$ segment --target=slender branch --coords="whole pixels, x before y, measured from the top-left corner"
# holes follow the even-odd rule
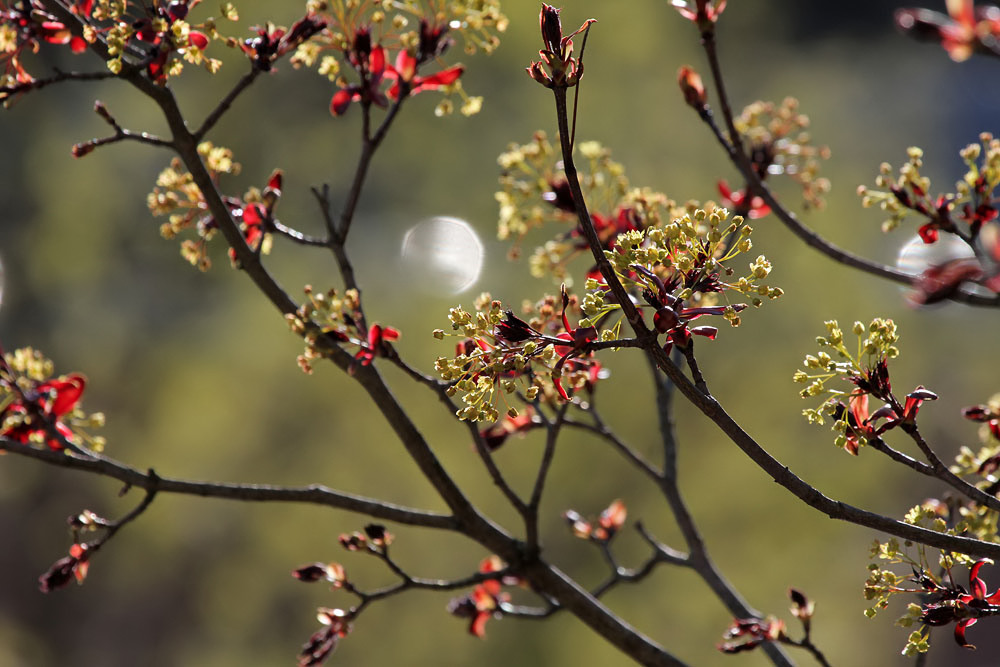
[[[56,69],[53,76],[41,79],[34,79],[30,81],[6,86],[0,86],[0,102],[15,95],[35,90],[39,90],[48,86],[66,81],[87,81],[104,80],[118,76],[108,70],[96,72],[64,72]]]
[[[664,473],[659,481],[660,488],[670,507],[688,547],[687,565],[694,569],[730,612],[737,617],[759,617],[761,613],[749,605],[736,589],[720,571],[709,555],[707,548],[680,490],[676,467],[677,441],[672,406],[675,385],[660,373],[650,357],[650,366],[656,390],[656,403],[664,455]],[[768,642],[762,648],[775,665],[789,667],[792,663],[779,645]],[[684,352],[690,366],[694,360],[693,348],[689,347]],[[644,538],[659,548],[665,548],[643,531]],[[701,374],[695,365],[692,369],[692,377],[700,378]],[[707,393],[707,386],[702,379],[702,385]]]
[[[637,451],[618,437],[601,419],[597,412],[591,408],[588,412],[593,416],[595,423],[591,424],[568,418],[564,420],[564,425],[596,434],[609,443],[617,451],[649,477],[655,480],[659,480],[660,473]]]
[[[322,239],[305,234],[289,227],[275,220],[271,220],[269,224],[271,228],[274,232],[291,240],[298,244],[307,246],[326,247],[328,243],[325,239]]]
[[[907,455],[891,447],[880,438],[874,438],[867,442],[868,446],[884,454],[894,461],[907,466],[919,473],[929,476],[935,476],[934,469],[930,466]]]
[[[457,530],[457,522],[452,516],[409,508],[382,501],[336,491],[321,485],[293,487],[256,484],[243,484],[196,481],[163,477],[145,472],[108,458],[88,459],[26,444],[0,437],[0,450],[41,461],[55,466],[82,471],[117,480],[131,486],[157,492],[253,502],[290,502],[320,505],[342,509],[402,524],[449,530]]]
[[[538,527],[538,512],[548,473],[555,455],[555,451],[558,438],[565,416],[570,404],[567,402],[561,406],[551,423],[547,425],[546,441],[542,457],[525,514],[525,518],[527,538],[527,546],[529,550],[537,549],[539,544]]]
[[[900,428],[910,436],[927,459],[933,471],[933,475],[978,504],[996,511],[1000,511],[1000,499],[965,481],[950,470],[941,460],[920,433],[915,423],[903,422]]]
[[[105,531],[103,535],[98,539],[87,543],[87,550],[90,555],[95,553],[115,536],[120,529],[132,522],[145,512],[152,503],[158,492],[158,477],[151,468],[146,474],[151,481],[141,502],[127,514],[116,521],[110,522],[104,522],[100,524]]]
[[[193,135],[196,141],[200,142],[230,108],[240,94],[248,88],[259,76],[263,70],[253,61],[249,72],[242,76],[236,84],[208,115]]]

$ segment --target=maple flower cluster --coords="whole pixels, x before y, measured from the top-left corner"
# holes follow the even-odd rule
[[[101,412],[87,415],[80,409],[79,404],[86,385],[86,378],[78,373],[55,376],[52,362],[32,348],[23,348],[0,356],[0,437],[26,444],[44,445],[53,450],[60,451],[86,444],[92,451],[100,451],[105,444],[103,437],[90,434],[89,429],[104,426],[104,416]]]
[[[780,104],[758,101],[748,105],[734,121],[737,130],[749,146],[751,163],[757,176],[762,180],[769,176],[780,175],[790,178],[801,187],[804,204],[807,208],[822,208],[825,203],[824,198],[832,186],[828,178],[819,176],[820,160],[829,158],[830,152],[827,146],[814,146],[808,130],[810,119],[799,111],[799,103],[795,98],[787,97]],[[763,217],[770,211],[759,197],[751,197],[748,202],[746,191],[732,191],[723,179],[718,185],[723,205],[751,218]]]
[[[499,421],[501,412],[496,407],[501,400],[507,403],[506,415],[512,420],[522,416],[510,399],[520,404],[541,401],[552,403],[569,400],[572,393],[582,390],[593,393],[597,382],[608,375],[593,354],[592,343],[614,339],[611,331],[599,332],[597,326],[571,325],[570,314],[579,313],[579,301],[564,289],[558,302],[555,297],[547,297],[534,307],[528,309],[536,314],[527,322],[487,294],[481,295],[476,301],[474,314],[456,306],[448,313],[452,328],[459,338],[454,357],[439,357],[434,366],[443,379],[451,383],[447,393],[452,396],[461,391],[464,407],[456,412],[461,419],[473,421]],[[500,425],[482,432],[488,442],[505,431],[509,433],[532,428],[530,416],[508,426]],[[446,333],[440,329],[433,332],[436,338],[445,339]],[[503,442],[494,440],[493,449]]]
[[[898,356],[896,324],[891,320],[876,318],[868,326],[856,321],[851,329],[858,342],[853,350],[848,348],[843,331],[836,320],[826,321],[827,336],[816,337],[821,349],[816,355],[807,355],[803,363],[805,370],[795,371],[793,381],[808,385],[799,392],[802,398],[827,396],[820,407],[802,410],[809,423],[823,425],[829,416],[834,420],[833,429],[839,433],[834,444],[857,456],[860,447],[880,438],[886,431],[902,425],[913,424],[921,406],[925,401],[937,399],[937,395],[922,386],[915,387],[901,403],[892,392],[887,360]],[[837,380],[845,380],[855,386],[849,393],[830,384]],[[880,408],[871,411],[869,398],[884,402]]]
[[[442,90],[447,97],[435,107],[438,116],[451,114],[455,107],[449,96],[455,92],[462,98],[461,113],[471,116],[481,110],[482,98],[467,95],[461,85],[462,65],[445,65],[445,56],[455,42],[454,36],[462,36],[466,53],[491,52],[500,44],[498,34],[506,29],[508,22],[496,0],[440,3],[420,1],[396,2],[385,0],[348,1],[342,0],[323,1],[311,0],[307,5],[310,13],[323,23],[324,28],[316,37],[298,45],[291,59],[293,66],[317,67],[318,73],[337,85],[338,89],[331,99],[330,110],[335,117],[344,114],[353,103],[384,108],[423,91]]]
[[[572,275],[568,265],[577,256],[591,257],[589,246],[579,227],[574,203],[556,150],[544,132],[537,132],[530,142],[522,145],[512,144],[497,159],[502,171],[499,180],[501,190],[494,195],[499,204],[498,238],[512,241],[509,257],[518,258],[522,241],[535,229],[554,226],[563,230],[535,249],[530,258],[530,271],[536,277],[551,276],[556,283],[572,284]],[[605,249],[613,249],[619,234],[661,224],[663,220],[684,214],[684,210],[664,195],[647,188],[635,188],[630,185],[621,164],[612,160],[610,151],[595,140],[578,143],[577,149],[582,157],[579,178],[595,227]],[[586,274],[590,277],[598,277],[596,267],[592,266]]]
[[[206,272],[212,265],[207,246],[218,231],[218,222],[209,211],[202,192],[194,182],[191,174],[183,168],[181,161],[176,158],[158,176],[154,189],[147,197],[147,205],[154,216],[168,215],[168,221],[161,225],[160,232],[164,238],[171,239],[189,231],[194,233],[195,238],[182,240],[180,253],[189,263]],[[279,170],[274,170],[263,188],[251,187],[240,197],[222,196],[230,214],[239,225],[246,243],[254,252],[266,254],[270,251],[274,229],[278,222],[275,209],[282,192],[283,173]],[[198,151],[214,181],[218,183],[221,174],[238,174],[241,169],[229,149],[204,142],[198,146]],[[238,266],[235,251],[230,247],[228,254],[233,265]]]
[[[941,263],[928,267],[917,277],[915,301],[924,305],[950,297],[963,283],[975,283],[995,293],[1000,291],[1000,208],[995,191],[1000,182],[1000,141],[988,133],[982,133],[979,142],[968,145],[960,153],[967,170],[952,192],[931,195],[931,180],[922,174],[923,152],[918,146],[907,149],[907,161],[894,176],[892,166],[884,162],[880,167],[875,190],[862,186],[857,189],[864,207],[877,206],[888,215],[881,227],[887,232],[896,228],[910,215],[919,216],[923,221],[917,231],[921,240],[928,245],[937,243],[942,233],[961,239],[969,248],[968,254],[944,259]]]
[[[306,346],[304,353],[298,357],[298,365],[307,375],[313,372],[312,362],[323,356],[322,347],[319,343],[321,337],[330,342],[358,346],[351,372],[358,366],[369,366],[377,356],[383,356],[386,351],[386,344],[399,338],[401,332],[393,327],[374,323],[365,328],[358,291],[350,289],[341,294],[334,289],[319,293],[308,285],[304,288],[306,299],[296,313],[285,316],[291,330],[305,340]]]

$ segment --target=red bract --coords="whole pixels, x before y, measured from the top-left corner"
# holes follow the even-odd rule
[[[416,71],[419,64],[417,58],[405,50],[401,50],[397,57],[394,68],[387,68],[386,77],[395,79],[395,83],[386,93],[389,99],[396,101],[402,96],[413,95],[426,90],[436,90],[453,83],[464,73],[464,67],[457,65],[426,77],[417,75]]]
[[[429,26],[427,36],[421,38],[421,51],[415,55],[404,49],[398,53],[394,66],[389,64],[386,50],[380,45],[372,46],[368,28],[358,28],[351,48],[348,52],[348,60],[359,76],[360,82],[340,89],[331,99],[330,112],[337,117],[346,112],[352,102],[361,102],[385,108],[390,100],[394,101],[428,90],[436,90],[453,83],[464,73],[464,67],[457,65],[428,76],[422,76],[417,73],[418,68],[429,58],[429,53],[442,52],[446,46],[441,46],[445,29],[437,29],[437,37]],[[385,80],[394,81],[393,85],[384,94],[381,89]]]
[[[975,422],[986,423],[989,430],[994,437],[1000,440],[1000,413],[996,412],[986,405],[977,405],[963,409],[963,416]]]
[[[979,560],[970,569],[970,589],[968,593],[959,586],[946,587],[936,584],[930,577],[921,577],[918,581],[935,597],[934,601],[922,606],[921,622],[931,626],[942,626],[953,622],[957,623],[954,633],[955,640],[962,647],[975,648],[972,644],[968,643],[965,636],[967,628],[976,623],[980,617],[1000,615],[1000,590],[988,595],[987,585],[978,575],[980,568],[989,561]]]
[[[241,222],[241,230],[248,247],[255,251],[260,251],[267,236],[273,229],[274,211],[277,203],[280,198],[283,174],[280,169],[274,171],[262,193],[262,203],[247,203],[235,198],[227,200],[233,216]],[[231,262],[234,267],[240,266],[235,249],[230,248],[228,252]],[[211,224],[215,224],[213,219]]]
[[[39,587],[42,593],[47,593],[64,587],[75,579],[80,585],[85,580],[89,566],[89,558],[88,545],[76,543],[70,548],[68,556],[56,561],[49,570],[39,578]]]
[[[311,13],[307,13],[304,17],[295,22],[287,31],[270,23],[265,26],[255,28],[256,37],[246,39],[240,45],[241,50],[251,58],[255,66],[264,71],[268,71],[272,68],[274,61],[294,49],[314,35],[326,28],[327,24],[325,20]]]
[[[761,196],[754,196],[747,203],[747,189],[733,192],[725,180],[719,180],[717,184],[718,191],[722,200],[720,203],[736,212],[751,219],[759,219],[769,214],[771,210]]]
[[[526,406],[523,412],[515,416],[507,415],[500,421],[487,428],[480,431],[480,435],[483,439],[488,450],[494,451],[504,444],[510,435],[517,434],[523,434],[538,425],[534,420],[534,409],[530,406]]]
[[[698,335],[714,340],[718,332],[717,327],[707,326],[689,327],[689,322],[704,315],[724,315],[727,311],[740,312],[746,308],[746,304],[734,304],[730,306],[717,306],[688,308],[684,306],[684,301],[673,295],[673,291],[682,285],[694,292],[710,293],[723,290],[716,274],[704,274],[698,267],[685,274],[675,275],[666,283],[652,271],[640,265],[634,265],[630,267],[648,283],[641,295],[654,310],[653,325],[658,332],[667,334],[667,340],[662,349],[669,353],[675,345],[683,349],[691,343],[692,335]]]
[[[383,354],[383,342],[397,340],[400,334],[398,330],[392,327],[384,327],[378,324],[372,324],[369,329],[367,338],[367,342],[362,344],[361,348],[355,356],[355,360],[362,366],[367,366],[373,361],[375,357]]]
[[[72,430],[59,419],[71,413],[79,401],[86,384],[86,379],[81,374],[72,374],[38,384],[32,392],[21,393],[19,397],[9,403],[0,414],[0,436],[9,438],[22,443],[27,443],[40,436],[52,450],[60,450],[64,448],[59,438],[50,435],[49,428],[54,428],[63,438],[72,439],[74,435]]]
[[[926,9],[901,9],[896,12],[895,17],[897,26],[917,39],[924,41],[932,41],[940,43],[952,60],[958,62],[966,60],[977,51],[997,54],[996,40],[1000,33],[1000,9],[993,6],[975,7],[973,0],[946,0],[948,15]]]
[[[948,299],[957,292],[964,283],[979,281],[985,276],[981,265],[977,259],[971,258],[960,258],[927,269],[913,280],[914,292],[907,297],[910,303],[916,306],[928,305]]]
[[[856,456],[863,441],[873,440],[889,430],[901,425],[914,423],[920,407],[924,401],[938,399],[935,393],[921,386],[906,395],[904,405],[897,409],[898,403],[893,399],[874,412],[869,412],[869,394],[883,400],[891,400],[888,373],[882,361],[860,378],[848,378],[859,386],[859,390],[853,393],[849,400],[849,410],[845,413],[845,409],[841,403],[836,417],[840,419],[846,417],[848,425],[845,448],[850,453]]]

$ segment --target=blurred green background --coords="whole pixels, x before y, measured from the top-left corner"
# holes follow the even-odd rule
[[[123,84],[52,87],[24,98],[4,113],[0,125],[0,254],[6,270],[0,333],[5,349],[35,345],[55,360],[59,372],[82,371],[91,380],[83,407],[107,413],[108,455],[175,477],[299,485],[314,482],[415,506],[443,509],[366,397],[332,365],[306,378],[294,364],[301,345],[217,246],[213,271],[203,275],[186,264],[145,209],[145,195],[170,156],[150,147],[119,144],[74,161],[69,147],[108,130],[90,108],[99,97],[130,130],[163,130],[153,106]],[[341,551],[336,536],[364,526],[366,518],[313,507],[250,504],[165,496],[94,559],[87,585],[42,596],[36,578],[69,547],[64,519],[86,508],[115,518],[133,506],[139,495],[117,498],[118,484],[8,456],[0,464],[0,667],[288,665],[315,627],[315,607],[349,604],[347,597],[292,580],[289,570],[311,561],[340,561],[358,584],[373,588],[392,579],[370,559]],[[735,105],[795,95],[833,157],[822,167],[835,186],[826,211],[804,214],[809,226],[846,248],[889,263],[914,228],[883,236],[878,212],[860,209],[854,188],[872,183],[881,160],[899,164],[908,145],[921,144],[935,189],[949,190],[961,171],[957,150],[997,124],[996,63],[976,60],[957,66],[940,49],[907,41],[892,29],[893,2],[732,1],[719,27],[720,50]],[[426,371],[452,347],[429,336],[458,300],[468,307],[481,289],[515,305],[553,288],[527,277],[526,261],[510,265],[495,237],[497,154],[541,128],[555,135],[551,96],[522,71],[538,50],[537,2],[514,0],[503,4],[512,24],[495,56],[466,57],[465,89],[487,98],[481,115],[435,119],[433,92],[409,103],[376,160],[350,242],[371,317],[402,329],[401,354]],[[787,293],[699,349],[709,384],[731,414],[791,469],[832,497],[897,516],[937,489],[866,450],[856,459],[834,448],[829,430],[807,427],[792,375],[828,319],[895,318],[903,333],[893,383],[902,393],[921,382],[942,396],[921,413],[922,426],[945,460],[975,440],[975,428],[958,417],[959,407],[983,401],[997,390],[995,314],[957,305],[911,310],[898,287],[847,270],[801,245],[770,217],[755,224],[754,245],[776,266],[770,278]],[[678,406],[682,486],[716,561],[753,606],[788,620],[786,588],[797,586],[817,602],[813,637],[836,665],[897,665],[907,631],[891,626],[901,607],[868,622],[861,590],[874,532],[827,520],[774,484],[694,410]],[[707,131],[680,99],[674,76],[681,63],[706,71],[695,29],[662,0],[614,3],[582,0],[566,3],[562,19],[568,29],[593,16],[577,137],[601,140],[625,166],[633,184],[654,187],[679,200],[712,198],[718,177],[736,178]],[[244,95],[210,138],[233,149],[244,170],[225,184],[233,194],[263,183],[274,167],[286,170],[281,220],[308,233],[322,229],[309,188],[327,181],[340,201],[353,171],[360,117],[356,109],[336,121],[326,111],[333,88],[318,75],[282,64]],[[446,614],[447,594],[413,593],[367,610],[331,662],[340,665],[624,665],[630,663],[568,615],[540,623],[511,619],[489,623],[485,642],[465,634],[465,622]],[[560,515],[567,507],[594,514],[617,496],[664,541],[683,546],[655,490],[592,437],[566,432],[543,506],[546,553],[587,585],[605,575],[597,552],[569,536]],[[714,649],[731,616],[690,573],[664,566],[640,587],[618,589],[606,599],[624,617],[692,665],[765,665],[763,655],[723,656]],[[487,244],[486,266],[479,284],[459,297],[415,291],[397,260],[403,232],[434,214],[468,219]],[[518,529],[459,428],[439,405],[397,372],[384,370],[449,469],[494,518]],[[607,417],[637,448],[653,453],[657,439],[646,366],[622,352],[597,396]],[[473,570],[485,552],[454,536],[393,526],[398,561],[419,576],[452,576]],[[277,240],[268,264],[293,295],[301,285],[339,286],[333,258]],[[175,87],[190,118],[199,119],[244,69],[233,57],[215,79],[193,68]],[[937,632],[930,665],[996,665],[985,622],[968,633],[980,651],[957,653],[947,628]],[[534,433],[499,450],[498,462],[520,489],[529,482],[543,443]],[[302,14],[301,2],[239,2],[243,28],[269,20],[288,25]],[[628,531],[618,545],[626,565],[641,558],[640,541]],[[791,183],[776,185],[791,203],[799,199]]]

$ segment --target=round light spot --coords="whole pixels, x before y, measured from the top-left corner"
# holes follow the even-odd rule
[[[484,246],[476,233],[468,223],[455,217],[438,216],[422,221],[409,229],[402,238],[401,257],[407,285],[432,293],[458,294],[471,288],[478,280],[484,262]]]
[[[932,266],[939,266],[953,260],[974,257],[974,252],[964,241],[951,234],[941,234],[936,242],[932,244],[925,244],[919,236],[915,236],[911,239],[901,248],[896,261],[897,269],[912,275],[919,275]]]

